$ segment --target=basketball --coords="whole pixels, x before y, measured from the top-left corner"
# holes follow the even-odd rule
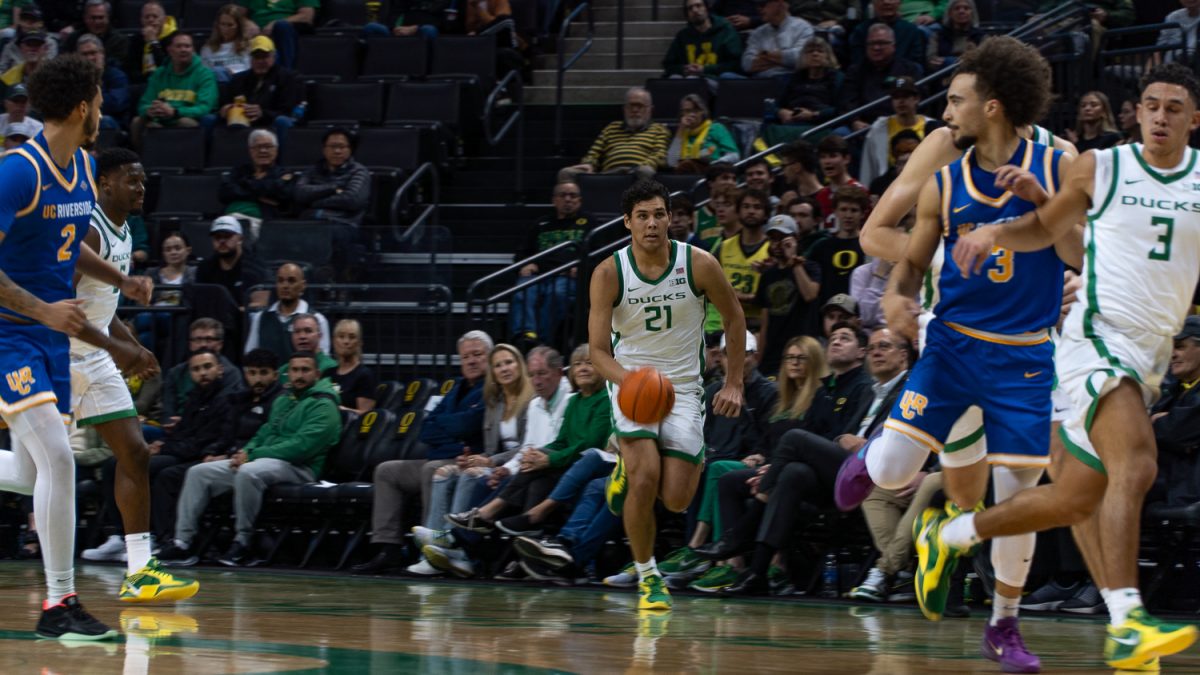
[[[675,396],[673,384],[656,369],[651,367],[641,367],[629,374],[620,386],[618,396],[618,406],[625,417],[639,424],[651,424],[659,422],[667,416],[674,406]]]

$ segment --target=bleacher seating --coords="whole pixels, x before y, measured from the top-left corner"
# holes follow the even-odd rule
[[[297,261],[306,263],[316,269],[329,264],[333,250],[332,227],[329,223],[320,221],[284,220],[265,221],[262,225],[257,245],[258,257],[266,262],[277,264],[284,261]]]
[[[297,55],[296,70],[303,75],[305,79],[332,82],[352,80],[358,71],[358,39],[352,36],[342,35],[310,35],[300,37]]]
[[[400,38],[387,37],[385,38],[368,38],[365,42],[365,53],[361,75],[362,79],[395,79],[417,77],[423,77],[428,71],[430,45],[423,37]]]
[[[645,87],[650,92],[653,103],[653,120],[673,124],[678,123],[680,102],[685,95],[694,94],[701,96],[704,101],[708,102],[712,96],[707,84],[703,79],[694,78],[684,79],[675,79],[662,78],[646,80]]]
[[[144,147],[142,154],[142,161],[147,170],[162,169],[179,169],[193,171],[198,171],[204,167],[206,151],[204,134],[196,128],[164,128],[158,129],[150,128],[145,130]]]
[[[206,167],[211,168],[231,168],[250,162],[248,143],[250,128],[243,128],[219,126],[213,130]]]
[[[379,124],[383,119],[385,89],[383,84],[368,82],[356,83],[316,83],[310,87],[308,119],[318,122],[325,121],[337,121],[346,123]]]
[[[159,218],[166,217],[197,218],[212,218],[223,212],[223,207],[217,197],[222,177],[218,175],[207,174],[191,175],[167,174],[161,176],[158,185],[158,198],[155,216]]]

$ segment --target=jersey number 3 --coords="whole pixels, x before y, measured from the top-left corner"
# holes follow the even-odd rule
[[[76,236],[76,230],[74,224],[66,224],[61,231],[61,236],[66,240],[59,249],[57,256],[57,261],[64,262],[71,260],[71,248]]]
[[[1156,216],[1151,219],[1151,227],[1165,226],[1166,230],[1163,234],[1159,235],[1156,246],[1149,252],[1148,256],[1150,260],[1166,261],[1170,260],[1171,252],[1171,244],[1173,236],[1174,218],[1166,217]]]
[[[994,247],[992,252],[996,257],[996,266],[988,272],[988,277],[992,282],[999,283],[1007,283],[1013,276],[1014,268],[1013,251],[999,247]]]

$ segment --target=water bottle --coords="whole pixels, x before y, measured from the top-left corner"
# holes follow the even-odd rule
[[[305,115],[308,103],[307,101],[303,101],[294,108],[292,115],[293,119],[297,122],[302,121]]]
[[[835,598],[839,596],[839,586],[838,559],[836,553],[828,553],[825,558],[822,567],[822,582],[819,597],[828,598]]]
[[[764,120],[767,122],[773,122],[778,120],[778,104],[776,98],[766,98],[763,102]]]

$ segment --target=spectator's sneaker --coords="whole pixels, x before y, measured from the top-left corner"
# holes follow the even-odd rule
[[[475,572],[473,563],[462,549],[452,548],[444,548],[432,545],[422,547],[422,553],[431,566],[439,570],[451,573],[461,578],[469,578],[474,576]]]
[[[181,567],[192,566],[199,562],[199,557],[186,548],[181,548],[176,543],[172,543],[161,549],[157,557],[162,564]]]
[[[235,567],[248,565],[252,559],[251,552],[248,547],[238,541],[234,541],[226,552],[217,561],[224,565]]]
[[[126,562],[127,556],[125,542],[122,536],[113,534],[109,536],[100,546],[95,548],[84,550],[81,555],[84,560],[93,561],[113,561]]]
[[[711,562],[697,556],[690,547],[684,546],[673,552],[662,562],[657,565],[659,570],[664,576],[677,575],[697,575],[706,571],[711,567]]]
[[[151,557],[145,566],[136,572],[125,577],[118,598],[125,602],[144,602],[158,600],[183,600],[194,596],[200,587],[197,580],[174,576],[162,567],[157,558]]]
[[[719,565],[711,568],[698,579],[688,585],[688,589],[709,593],[715,593],[733,584],[737,579],[739,572],[729,565]]]
[[[444,571],[432,566],[423,556],[419,561],[406,567],[404,572],[418,576],[440,576]]]
[[[457,542],[452,532],[448,530],[437,530],[421,526],[414,526],[411,530],[418,549],[427,545],[433,545],[445,547],[453,547],[457,546]]]
[[[638,583],[639,600],[637,610],[670,610],[672,606],[672,600],[669,592],[660,574],[651,574]]]
[[[538,525],[533,523],[527,514],[521,514],[496,521],[495,527],[503,533],[514,536],[539,536],[544,530]]]
[[[1003,672],[1010,673],[1040,673],[1040,659],[1028,651],[1023,642],[1016,617],[1008,617],[999,620],[994,627],[989,621],[986,626],[980,649],[983,656],[1000,664]]]
[[[455,527],[474,532],[485,534],[491,533],[495,527],[493,522],[480,516],[479,508],[474,508],[467,511],[455,514],[447,514],[445,517],[446,521]]]
[[[884,599],[884,592],[887,587],[887,576],[882,570],[877,567],[873,567],[869,572],[867,577],[862,584],[852,589],[849,594],[849,598],[873,602],[882,602]]]
[[[1089,581],[1077,589],[1075,593],[1058,607],[1060,611],[1078,614],[1095,614],[1105,609],[1105,604],[1095,584]]]
[[[1106,665],[1118,669],[1135,669],[1146,668],[1150,660],[1180,652],[1187,648],[1196,640],[1198,630],[1192,625],[1165,622],[1148,615],[1142,606],[1131,610],[1124,623],[1119,626],[1108,625],[1104,654]]]
[[[39,637],[51,639],[92,641],[116,638],[118,633],[90,615],[83,607],[75,593],[67,596],[58,604],[51,606],[43,603],[43,611],[35,629]]]
[[[611,513],[618,516],[622,513],[628,487],[627,478],[623,458],[618,454],[617,461],[606,482],[605,489],[606,504]]]
[[[780,567],[773,565],[769,567],[768,576],[768,582],[770,594],[774,596],[789,596],[795,594],[796,589],[788,572]]]
[[[616,574],[604,578],[601,583],[607,586],[622,588],[627,588],[632,587],[637,584],[638,580],[635,564],[631,562]]]
[[[1072,598],[1080,588],[1079,583],[1063,586],[1052,580],[1028,595],[1021,601],[1019,606],[1022,611],[1055,611],[1068,600]]]
[[[514,539],[514,549],[523,559],[536,561],[553,569],[558,569],[574,563],[574,559],[567,546],[565,541],[557,537],[547,537],[539,539],[526,536],[521,536]]]
[[[910,602],[915,600],[914,579],[912,573],[905,571],[900,571],[892,581],[886,601],[895,603],[904,602]]]
[[[519,581],[526,580],[529,576],[519,563],[520,562],[514,560],[507,564],[502,572],[493,577],[494,580],[501,581]]]
[[[943,509],[928,508],[914,521],[913,534],[918,556],[918,562],[915,578],[915,589],[918,602],[924,615],[935,622],[941,619],[946,606],[954,572],[961,552],[942,541],[941,529],[950,519]]]
[[[872,442],[868,442],[859,452],[848,455],[839,470],[835,481],[834,492],[835,503],[841,511],[851,511],[857,508],[870,494],[874,490],[875,486],[869,474],[865,458]]]

